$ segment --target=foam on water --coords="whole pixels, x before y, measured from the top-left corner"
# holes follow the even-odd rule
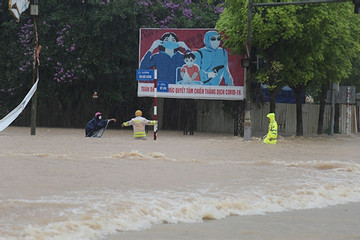
[[[203,160],[195,159],[194,158],[190,159],[179,159],[171,158],[162,153],[158,152],[151,152],[147,154],[144,154],[136,150],[134,150],[128,153],[126,152],[122,152],[106,157],[109,158],[121,159],[130,160],[145,160],[143,161],[150,160],[160,160],[165,161],[182,163],[187,162],[194,162],[212,164],[214,164],[210,162],[210,163]]]
[[[100,239],[105,236],[120,231],[142,230],[149,228],[154,224],[175,223],[190,223],[208,220],[220,219],[232,215],[252,215],[265,214],[269,212],[279,212],[299,209],[320,208],[333,205],[360,201],[360,186],[359,181],[355,182],[344,178],[325,182],[319,184],[314,181],[293,182],[297,187],[268,188],[263,186],[217,188],[214,184],[194,187],[189,191],[152,191],[140,189],[124,192],[119,192],[108,190],[100,191],[68,192],[61,196],[54,196],[35,199],[11,199],[0,201],[1,209],[15,208],[19,210],[10,216],[1,215],[0,224],[1,240],[10,239]],[[301,167],[316,169],[323,163],[300,163]],[[348,163],[338,168],[330,168],[330,172],[334,170],[344,173],[341,169],[348,169]],[[38,219],[32,224],[27,224],[26,219]],[[295,163],[287,164],[291,167]],[[274,162],[273,164],[284,164]]]
[[[134,174],[145,174],[148,170],[160,175],[165,174],[151,182],[142,184],[141,180],[132,186],[130,180],[124,180],[124,184],[130,184],[129,188],[109,189],[101,185],[85,191],[66,191],[61,194],[24,199],[20,198],[0,199],[0,240],[24,239],[28,240],[51,239],[100,239],[120,231],[144,230],[155,224],[166,224],[189,223],[220,219],[234,215],[261,215],[271,212],[280,212],[324,207],[352,202],[360,202],[360,164],[353,161],[325,160],[288,160],[282,161],[276,160],[240,161],[233,157],[228,159],[200,160],[183,158],[179,159],[172,158],[160,152],[152,152],[145,154],[135,150],[128,152],[116,152],[103,157],[111,163],[111,167],[126,167],[139,171]],[[42,153],[23,154],[23,156],[32,156],[32,160],[40,158],[46,160],[51,167],[66,163],[62,159],[72,159],[71,154]],[[177,170],[180,175],[180,184],[174,186],[167,184],[156,186],[154,185],[169,177],[164,173],[155,171],[156,166],[166,170]],[[85,162],[75,166],[83,167]],[[38,172],[44,172],[50,168],[46,168]],[[51,162],[54,158],[62,160]],[[16,152],[7,156],[15,156]],[[100,175],[100,179],[108,177]],[[152,181],[151,177],[144,180]],[[120,165],[112,165],[116,163],[123,163]],[[182,179],[183,176],[190,179]]]
[[[142,160],[152,160],[157,159],[171,161],[176,161],[175,159],[169,158],[165,156],[165,154],[158,152],[152,152],[148,154],[143,154],[136,150],[134,150],[128,153],[124,152],[122,152],[118,153],[110,156],[110,157],[107,158],[131,159]]]

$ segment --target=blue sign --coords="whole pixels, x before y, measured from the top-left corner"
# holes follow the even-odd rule
[[[160,92],[168,92],[168,82],[160,81],[161,82],[157,82],[157,91]]]
[[[137,81],[150,81],[154,80],[154,70],[152,69],[137,69],[136,72],[136,77]]]

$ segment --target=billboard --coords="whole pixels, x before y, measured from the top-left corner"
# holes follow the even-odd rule
[[[141,28],[139,34],[139,69],[157,69],[156,80],[157,78],[157,97],[174,98],[208,99],[231,100],[242,100],[245,98],[244,77],[244,70],[241,66],[241,60],[243,56],[235,55],[231,54],[231,50],[222,47],[221,35],[214,29],[171,29]],[[154,97],[154,83],[151,81],[138,81],[138,97]]]

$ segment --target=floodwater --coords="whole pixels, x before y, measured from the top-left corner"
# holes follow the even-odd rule
[[[38,128],[35,136],[30,136],[30,128],[10,127],[0,133],[0,240],[25,239],[103,239],[114,234],[125,231],[139,231],[150,228],[156,224],[175,223],[193,223],[202,221],[223,219],[229,216],[258,215],[274,212],[284,212],[302,209],[323,208],[334,205],[360,201],[360,135],[343,135],[311,137],[292,137],[280,138],[277,145],[263,145],[257,137],[246,143],[241,138],[223,134],[196,133],[192,136],[184,136],[181,132],[159,131],[156,142],[152,139],[154,134],[149,131],[147,140],[133,140],[131,130],[107,130],[101,139],[84,138],[84,129]]]

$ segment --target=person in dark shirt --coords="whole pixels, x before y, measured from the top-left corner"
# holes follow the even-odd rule
[[[116,119],[114,118],[106,119],[102,119],[102,113],[100,112],[96,112],[95,115],[95,117],[88,122],[86,126],[85,133],[85,137],[94,137],[101,138],[108,125],[108,123],[112,121],[116,123]]]

